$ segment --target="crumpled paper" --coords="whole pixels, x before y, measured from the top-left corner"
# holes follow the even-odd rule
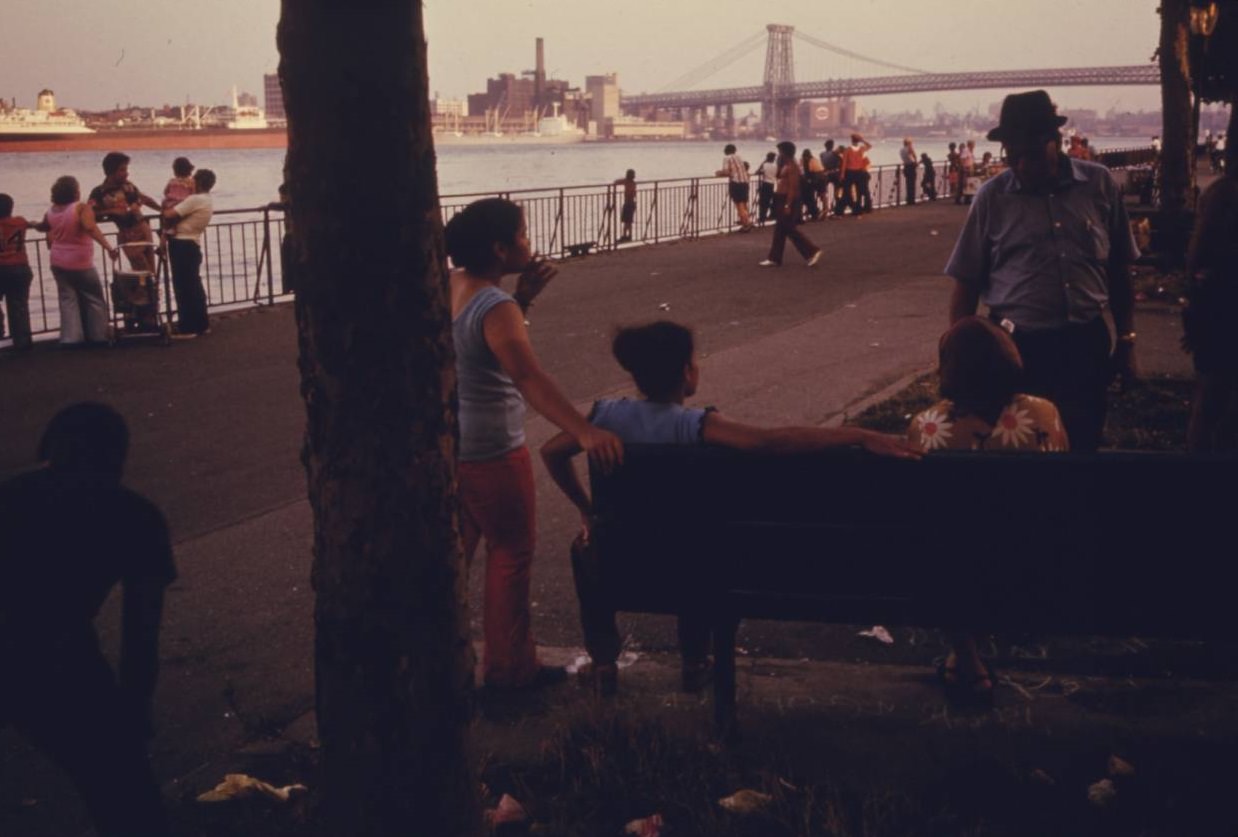
[[[1133,765],[1116,755],[1110,755],[1107,764],[1107,769],[1110,776],[1115,777],[1130,777],[1135,775],[1135,769]]]
[[[735,793],[719,800],[718,804],[723,808],[733,813],[745,815],[755,813],[767,806],[772,800],[772,795],[749,789],[741,789]]]
[[[1103,779],[1089,786],[1087,794],[1089,801],[1094,805],[1101,807],[1106,807],[1114,802],[1117,796],[1117,788],[1111,779]]]
[[[491,827],[496,827],[502,825],[526,822],[529,816],[519,801],[507,794],[503,794],[495,808],[487,810],[485,814],[486,819]]]
[[[257,797],[265,797],[285,804],[295,797],[308,792],[308,788],[301,784],[294,784],[278,788],[268,783],[245,774],[226,774],[223,781],[213,789],[199,795],[196,801],[204,803],[213,803]]]
[[[858,632],[857,636],[873,638],[885,644],[889,645],[894,643],[894,639],[890,633],[884,626],[878,625],[874,625],[871,629]]]
[[[624,833],[634,835],[638,837],[662,837],[668,829],[661,814],[656,813],[651,816],[630,821],[625,826]]]

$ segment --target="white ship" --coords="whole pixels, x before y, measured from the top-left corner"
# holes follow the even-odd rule
[[[73,110],[56,108],[54,92],[45,88],[38,95],[36,109],[17,108],[15,99],[11,104],[0,99],[0,139],[8,140],[19,139],[46,139],[70,135],[90,134],[94,133]]]
[[[225,123],[228,129],[245,130],[266,129],[270,127],[266,118],[264,110],[260,107],[247,105],[239,105],[237,89],[234,85],[232,91],[232,99],[231,118]]]
[[[492,128],[490,121],[490,113],[486,114],[486,131],[479,133],[465,133],[460,131],[458,124],[442,128],[436,128],[433,134],[435,143],[441,145],[468,144],[568,144],[582,142],[587,138],[586,132],[560,113],[556,103],[553,115],[544,116],[533,121],[534,113],[530,111],[525,118],[525,130],[504,132],[500,130],[501,118],[496,110]]]

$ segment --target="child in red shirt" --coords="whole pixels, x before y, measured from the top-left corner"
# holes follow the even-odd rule
[[[29,290],[33,277],[25,249],[25,231],[34,226],[23,217],[12,215],[14,204],[12,197],[6,194],[0,194],[0,296],[4,299],[7,310],[10,333],[15,349],[22,350],[31,348],[32,342],[28,305]],[[4,337],[4,319],[0,314],[0,337]]]

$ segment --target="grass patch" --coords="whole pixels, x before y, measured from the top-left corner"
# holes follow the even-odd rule
[[[1186,444],[1186,430],[1189,417],[1193,382],[1181,379],[1164,377],[1147,379],[1123,392],[1111,391],[1106,426],[1106,447],[1122,450],[1161,451],[1184,451]],[[870,407],[850,420],[851,424],[887,433],[905,433],[912,416],[938,401],[936,373],[930,373],[919,378],[894,396]]]

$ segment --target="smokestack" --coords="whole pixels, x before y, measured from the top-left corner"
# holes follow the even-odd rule
[[[545,77],[544,44],[543,37],[536,37],[535,81],[534,100],[535,107],[540,110],[544,103],[543,101]]]

